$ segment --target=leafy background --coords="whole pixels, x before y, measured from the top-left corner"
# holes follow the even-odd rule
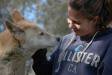
[[[64,35],[69,32],[69,29],[68,29],[66,20],[67,14],[66,0],[0,0],[0,15],[4,16],[2,15],[6,16],[10,13],[12,9],[16,8],[21,11],[21,12],[26,19],[30,21],[36,22],[38,26],[39,26],[45,29],[49,32],[57,35]]]

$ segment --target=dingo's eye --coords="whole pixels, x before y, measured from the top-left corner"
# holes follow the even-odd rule
[[[44,32],[40,32],[39,35],[44,35]]]

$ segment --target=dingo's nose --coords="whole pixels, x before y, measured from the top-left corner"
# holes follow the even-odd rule
[[[60,37],[56,37],[56,39],[59,43],[60,40]]]

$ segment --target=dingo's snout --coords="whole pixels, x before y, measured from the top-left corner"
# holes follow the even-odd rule
[[[57,42],[60,42],[60,37],[56,37]]]

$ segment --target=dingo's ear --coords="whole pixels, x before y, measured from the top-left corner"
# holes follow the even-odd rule
[[[12,18],[14,22],[18,22],[24,19],[24,18],[21,14],[17,9],[13,9],[11,14],[12,16]]]
[[[15,25],[14,26],[11,22],[7,21],[5,23],[7,27],[10,31],[10,32],[14,33],[19,32],[24,32],[24,31]]]
[[[24,38],[24,31],[15,25],[14,25],[8,21],[5,22],[7,29],[8,27],[8,29],[16,39],[21,40]]]

